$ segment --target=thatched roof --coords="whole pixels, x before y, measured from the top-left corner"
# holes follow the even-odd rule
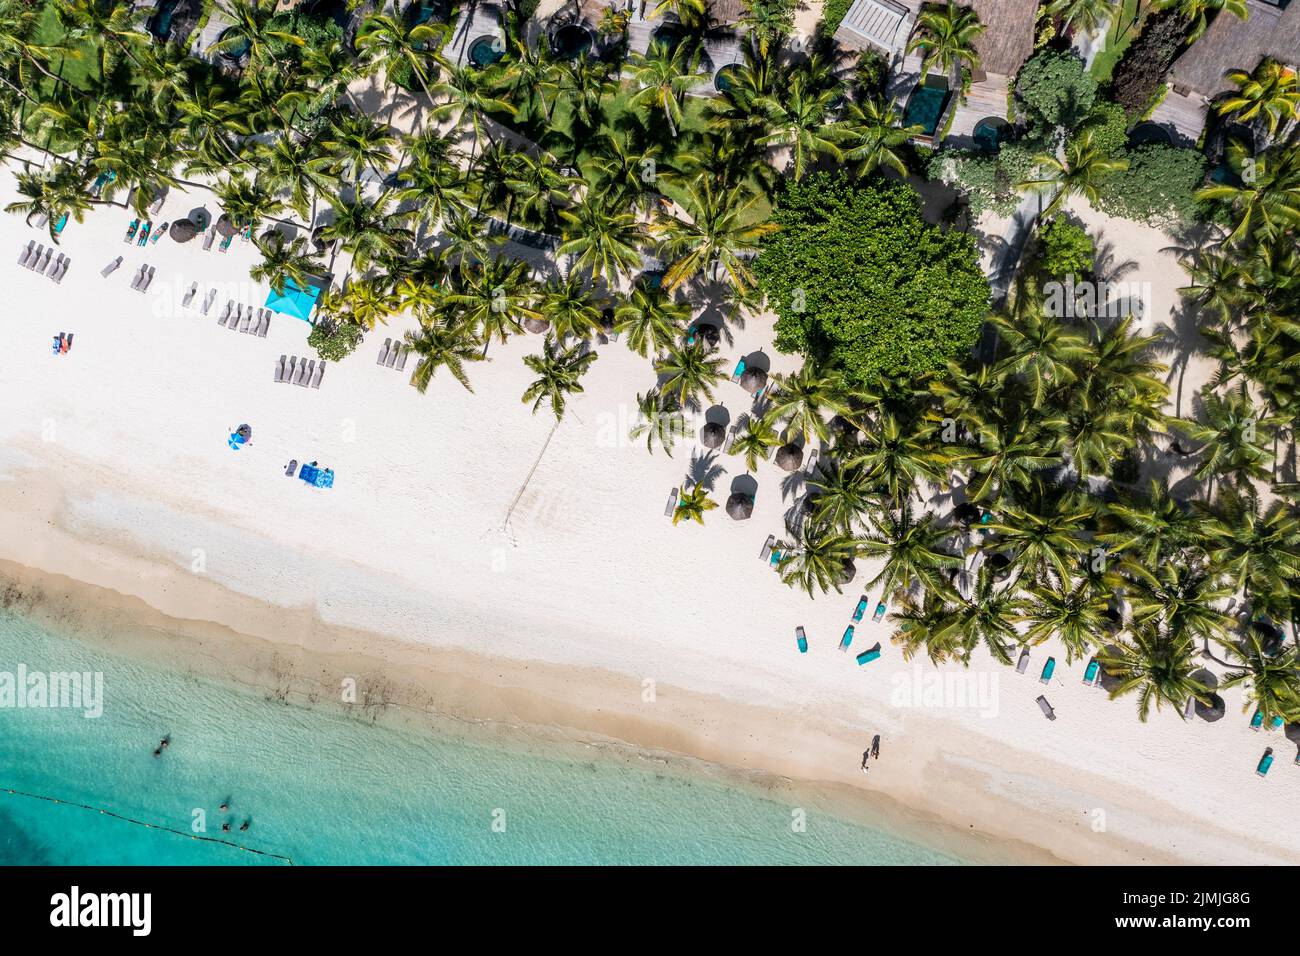
[[[763,388],[767,381],[767,374],[764,370],[757,368],[747,368],[741,376],[740,384],[743,389],[753,395],[762,388]]]
[[[847,559],[842,562],[841,568],[837,576],[837,582],[841,587],[845,587],[853,581],[856,576],[857,571],[855,563],[851,559]]]
[[[181,243],[187,242],[193,239],[197,233],[197,228],[193,222],[188,219],[181,219],[172,223],[169,230],[169,235],[172,240]]]
[[[959,5],[972,7],[986,29],[974,43],[981,58],[981,69],[987,73],[1014,76],[1034,50],[1035,22],[1040,0],[961,0]],[[836,33],[836,40],[851,49],[882,48],[892,54],[902,52],[926,0],[855,0]]]
[[[716,422],[708,422],[702,427],[700,435],[700,441],[706,448],[715,449],[721,446],[725,438],[725,430],[723,426]]]
[[[1195,705],[1195,713],[1204,720],[1208,722],[1215,722],[1225,717],[1226,709],[1223,700],[1217,694],[1213,694],[1209,697],[1211,702],[1209,706],[1199,701]]]
[[[793,472],[802,464],[803,452],[801,447],[789,442],[778,449],[775,456],[776,464],[786,472]]]
[[[224,237],[234,236],[239,230],[239,227],[235,223],[227,214],[223,213],[217,222],[216,226],[218,233]]]
[[[729,498],[726,505],[726,513],[734,520],[745,520],[751,517],[754,505],[754,496],[740,492],[735,492]]]
[[[1300,62],[1300,3],[1292,3],[1284,10],[1262,0],[1248,0],[1249,18],[1243,21],[1224,11],[1217,15],[1204,35],[1174,63],[1170,73],[1171,84],[1176,91],[1188,90],[1209,99],[1233,88],[1223,75],[1232,68],[1252,71],[1267,57],[1292,66]]]
[[[733,24],[739,21],[745,14],[745,4],[740,0],[708,0],[708,18],[718,24]]]
[[[524,318],[523,324],[524,328],[528,331],[535,334],[543,334],[549,329],[550,325],[549,321],[543,318],[533,317]]]

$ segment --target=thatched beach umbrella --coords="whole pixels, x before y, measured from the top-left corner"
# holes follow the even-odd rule
[[[218,233],[224,237],[229,237],[234,235],[239,232],[239,228],[229,216],[223,213],[217,222],[216,227]]]
[[[726,513],[734,520],[745,520],[751,517],[754,505],[754,496],[741,492],[735,492],[729,498],[726,505]]]
[[[745,390],[751,394],[755,394],[765,386],[767,381],[767,374],[764,370],[757,368],[747,368],[742,375],[740,380],[740,384]]]
[[[1208,705],[1198,700],[1195,705],[1195,711],[1197,715],[1207,722],[1216,722],[1224,717],[1226,712],[1224,701],[1216,694],[1210,694],[1210,701]]]
[[[697,337],[710,347],[717,347],[720,341],[720,333],[717,326],[707,323],[699,323],[696,327],[696,333]]]
[[[801,447],[793,443],[787,443],[778,449],[775,456],[776,464],[786,472],[792,472],[799,468],[803,460],[803,452]]]
[[[236,431],[237,434],[246,441],[250,440],[252,435],[252,428],[247,424],[241,424]]]
[[[181,243],[187,242],[193,239],[197,234],[198,230],[196,224],[188,219],[181,219],[172,223],[169,230],[169,235],[172,240]]]
[[[528,331],[535,334],[543,334],[549,329],[550,325],[549,321],[543,318],[537,317],[526,317],[523,322],[524,328]]]
[[[714,422],[708,422],[702,428],[700,434],[700,441],[706,448],[715,449],[721,447],[725,437],[725,429],[721,424]]]
[[[963,502],[954,509],[954,515],[958,521],[965,525],[969,525],[979,520],[981,513],[979,508],[969,502]]]
[[[845,559],[837,576],[837,582],[842,588],[848,585],[855,579],[857,570],[855,563],[851,560]]]

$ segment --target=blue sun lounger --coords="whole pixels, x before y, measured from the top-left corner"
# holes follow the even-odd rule
[[[1285,722],[1281,716],[1274,716],[1269,725],[1269,730],[1277,730],[1283,727]]]
[[[869,604],[869,598],[864,594],[860,599],[853,613],[852,618],[853,622],[857,623],[861,621]]]
[[[1040,675],[1040,682],[1045,684],[1049,683],[1054,672],[1055,665],[1055,661],[1054,657],[1049,656],[1044,666]]]
[[[1249,724],[1251,729],[1257,731],[1262,728],[1264,719],[1262,712],[1258,708],[1254,713]]]
[[[1093,657],[1087,666],[1083,679],[1083,683],[1088,684],[1095,684],[1099,677],[1100,663]]]
[[[807,640],[805,630],[803,626],[798,626],[796,629],[796,636],[797,644],[801,653],[807,653]]]
[[[879,622],[885,614],[887,609],[885,602],[883,600],[878,603],[872,618],[872,622]]]
[[[850,645],[854,635],[854,625],[850,624],[846,628],[844,632],[838,648],[841,651],[845,651]]]
[[[731,382],[739,382],[746,368],[746,362],[742,357],[739,361],[731,377]]]
[[[1272,748],[1267,748],[1257,766],[1256,771],[1257,775],[1262,777],[1266,776],[1273,762],[1273,753]]]
[[[769,560],[770,567],[779,568],[780,563],[782,556],[782,551],[773,548]]]
[[[860,666],[871,662],[879,658],[881,654],[881,646],[878,641],[873,647],[857,655],[856,660]]]

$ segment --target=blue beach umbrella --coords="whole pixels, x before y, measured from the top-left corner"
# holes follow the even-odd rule
[[[273,288],[264,305],[275,312],[287,314],[309,322],[321,290],[315,286],[309,286],[305,289],[298,286],[293,280],[289,279],[285,283],[283,292],[276,292]]]

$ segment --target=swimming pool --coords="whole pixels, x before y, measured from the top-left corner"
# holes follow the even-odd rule
[[[468,50],[468,60],[472,65],[482,68],[492,65],[502,59],[504,51],[498,38],[490,36],[481,36],[473,41]]]
[[[179,0],[163,0],[159,4],[155,15],[149,21],[149,30],[155,37],[164,42],[168,41],[174,9],[179,5]]]
[[[927,77],[925,81],[917,86],[909,99],[905,112],[904,125],[909,126],[917,125],[921,127],[922,135],[933,137],[951,94],[946,81],[941,78]]]
[[[1010,127],[1005,121],[995,117],[989,117],[980,120],[976,125],[972,134],[972,138],[979,149],[986,152],[997,152],[1010,131]]]
[[[576,59],[587,53],[591,48],[593,41],[591,33],[583,27],[573,24],[569,24],[559,28],[552,37],[552,48],[558,57],[566,59]]]

